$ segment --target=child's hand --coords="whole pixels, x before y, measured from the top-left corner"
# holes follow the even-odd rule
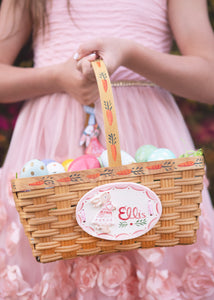
[[[94,76],[92,68],[89,61],[95,60],[97,58],[103,59],[110,75],[121,65],[123,65],[126,58],[126,49],[129,42],[130,41],[122,39],[116,38],[104,38],[106,39],[100,38],[102,39],[95,39],[81,45],[73,57],[78,61],[78,67],[79,69],[85,77],[91,80],[94,80]]]
[[[96,57],[92,55],[88,57],[85,57],[81,60],[77,62],[77,61],[71,58],[64,63],[59,65],[58,74],[58,81],[61,90],[77,100],[77,101],[83,105],[89,105],[95,102],[99,97],[98,89],[97,84],[95,78],[92,80],[93,77],[90,78],[85,75],[85,70],[90,68],[90,59],[94,60]]]

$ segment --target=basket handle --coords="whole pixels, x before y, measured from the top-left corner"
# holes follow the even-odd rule
[[[104,122],[105,134],[107,148],[109,167],[116,167],[122,165],[121,160],[121,156],[119,139],[119,135],[117,123],[116,114],[113,95],[112,91],[111,84],[108,72],[103,60],[97,60],[92,62],[93,71],[94,70],[100,96]]]

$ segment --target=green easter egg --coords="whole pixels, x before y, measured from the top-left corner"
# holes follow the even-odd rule
[[[104,168],[101,156],[98,156],[97,158],[100,163],[100,167],[102,168],[103,166]]]
[[[153,152],[158,148],[152,145],[148,144],[146,145],[144,145],[138,148],[136,152],[135,157],[136,162],[147,162],[148,158],[151,154]]]

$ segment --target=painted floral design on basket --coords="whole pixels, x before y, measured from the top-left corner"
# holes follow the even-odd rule
[[[196,160],[194,165],[200,167],[200,168],[203,167],[204,163],[203,159],[201,158],[203,157],[198,157]]]
[[[110,168],[106,169],[105,168],[102,172],[101,174],[100,172],[100,176],[106,176],[104,177],[112,176],[114,174],[114,170]]]
[[[163,168],[167,171],[172,171],[177,169],[177,167],[175,165],[175,161],[172,161],[171,160],[164,162],[164,164],[162,165],[162,169]]]
[[[141,165],[140,168],[138,165],[136,168],[132,168],[132,173],[135,175],[141,175],[145,174],[144,169]]]
[[[76,173],[72,174],[69,176],[71,181],[74,182],[82,181],[83,180],[80,173]]]
[[[156,174],[160,172],[165,173],[182,170],[197,169],[203,168],[204,164],[204,159],[203,156],[193,157],[190,159],[186,158],[182,158],[164,161],[160,162],[150,163],[136,163],[129,165],[129,169],[127,166],[121,166],[116,168],[106,167],[107,168],[94,169],[76,172],[57,174],[51,176],[35,177],[23,179],[17,179],[12,180],[11,185],[13,192],[21,190],[21,191],[32,190],[40,188],[48,188],[61,185],[68,185],[79,182],[79,183],[95,181],[99,181],[104,179],[113,178],[122,178],[139,176],[143,175]]]

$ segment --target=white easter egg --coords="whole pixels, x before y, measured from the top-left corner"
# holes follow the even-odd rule
[[[135,159],[129,154],[126,152],[122,150],[121,151],[121,157],[122,165],[128,165],[126,164],[136,163]],[[107,150],[104,150],[101,155],[100,157],[101,163],[101,164],[103,167],[107,167],[109,166],[108,161],[108,157]]]
[[[51,174],[64,173],[65,171],[64,167],[62,166],[63,165],[57,162],[52,162],[47,165],[48,174],[51,175]]]
[[[48,173],[47,168],[43,162],[37,159],[33,159],[29,161],[23,166],[23,167],[20,173],[20,178],[32,177],[48,175]]]
[[[175,154],[170,150],[166,148],[158,148],[158,149],[152,152],[147,161],[149,162],[152,161],[163,160],[168,159],[172,159],[176,158]]]
[[[54,162],[56,162],[54,160],[50,159],[45,159],[41,161],[47,166],[49,163]]]

